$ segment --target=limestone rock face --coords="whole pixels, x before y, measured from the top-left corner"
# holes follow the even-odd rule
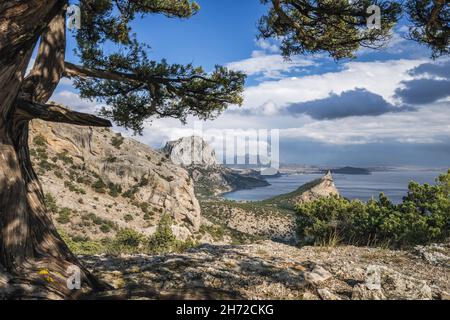
[[[163,152],[167,153],[170,157],[173,163],[187,167],[194,165],[201,165],[204,167],[208,167],[218,165],[214,148],[213,148],[199,136],[191,136],[189,137],[184,137],[177,140],[168,142],[164,148],[163,147]]]
[[[58,226],[69,231],[85,233],[92,238],[113,234],[104,227],[104,234],[93,227],[90,229],[84,225],[86,215],[93,214],[106,221],[111,221],[120,228],[132,228],[145,234],[153,233],[161,215],[167,214],[173,217],[175,222],[174,231],[180,238],[184,238],[199,229],[201,222],[201,210],[194,192],[193,183],[186,170],[172,163],[166,156],[132,139],[126,138],[108,129],[83,127],[33,121],[30,138],[33,161],[43,184],[44,191],[53,195],[58,206],[72,209],[71,220]],[[99,226],[102,220],[96,219]]]
[[[338,196],[339,192],[334,183],[333,177],[330,171],[323,177],[318,182],[318,183],[312,186],[307,190],[297,197],[295,198],[296,202],[308,202],[313,201],[320,198],[334,195]]]
[[[268,186],[269,184],[256,170],[248,170],[245,172],[239,172],[219,164],[215,152],[214,148],[200,137],[196,136],[191,136],[182,138],[178,140],[168,142],[162,150],[173,162],[179,164],[187,169],[194,181],[197,196],[198,195],[208,197],[216,196],[226,192],[243,189],[248,189],[258,187]]]

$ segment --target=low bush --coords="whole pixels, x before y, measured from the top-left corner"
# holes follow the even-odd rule
[[[177,240],[175,236],[172,231],[171,224],[172,226],[173,221],[171,217],[167,215],[163,215],[158,225],[155,233],[150,237],[148,242],[149,252],[152,254],[160,254],[174,252],[181,252],[193,247],[196,245],[192,240],[183,241]]]
[[[142,253],[144,249],[145,236],[134,230],[130,229],[123,229],[118,231],[113,241],[108,245],[107,252],[114,255],[119,255],[123,253],[129,254],[138,253]]]
[[[111,143],[115,148],[120,149],[121,145],[124,143],[124,139],[121,135],[120,133],[116,134],[111,140]]]
[[[72,214],[72,210],[68,208],[62,208],[59,212],[59,214],[57,218],[55,219],[61,224],[66,224],[70,222],[70,218]]]
[[[47,142],[44,136],[40,134],[36,135],[33,139],[33,143],[38,146],[42,146],[40,147],[46,146]]]
[[[401,204],[394,204],[382,193],[377,200],[371,200],[366,203],[356,200],[351,201],[337,196],[319,199],[312,202],[301,204],[297,209],[297,221],[298,233],[303,244],[342,243],[360,245],[388,245],[394,247],[399,247],[430,243],[443,240],[450,236],[450,169],[447,174],[441,175],[436,181],[436,185],[421,185],[415,182],[409,183],[408,192]]]
[[[92,184],[92,188],[93,188],[95,192],[100,193],[104,193],[106,192],[105,189],[107,187],[105,183],[99,178]]]
[[[127,214],[124,216],[124,220],[127,222],[133,221],[134,219],[134,218],[131,214]]]

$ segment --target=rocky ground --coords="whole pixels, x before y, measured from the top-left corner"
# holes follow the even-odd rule
[[[97,256],[83,256],[82,259],[87,267],[118,290],[103,294],[104,298],[116,296],[119,292],[128,293],[127,298],[136,299],[148,297],[145,288],[159,292],[170,292],[179,298],[285,299],[304,300],[395,299],[450,299],[450,244],[418,247],[409,251],[395,251],[378,248],[367,248],[347,246],[329,248],[325,247],[307,247],[299,248],[269,241],[264,241],[252,245],[234,246],[221,246],[205,245],[182,254],[172,254],[160,256],[151,256],[141,255],[117,257]]]

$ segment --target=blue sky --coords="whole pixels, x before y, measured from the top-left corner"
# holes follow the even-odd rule
[[[198,0],[202,10],[195,16],[187,20],[169,19],[162,16],[149,16],[134,22],[133,27],[139,38],[151,46],[150,57],[156,60],[164,58],[173,63],[193,63],[209,70],[216,64],[225,65],[233,69],[245,71],[248,75],[243,108],[232,107],[217,119],[203,124],[204,129],[214,130],[233,129],[280,129],[280,162],[326,165],[356,165],[360,166],[409,165],[450,168],[450,63],[447,57],[432,61],[429,50],[402,37],[406,29],[403,23],[396,27],[391,44],[381,51],[360,50],[357,59],[341,61],[337,63],[323,54],[312,56],[297,56],[287,63],[280,55],[275,41],[256,41],[257,22],[266,9],[258,0]],[[143,136],[136,138],[154,147],[160,147],[165,141],[191,134],[196,120],[191,118],[186,126],[182,126],[177,120],[159,119],[147,123]],[[75,109],[92,112],[99,106],[94,102],[80,100],[70,81],[64,80],[52,98]],[[68,52],[71,62],[75,59],[71,54],[74,44],[70,39]]]

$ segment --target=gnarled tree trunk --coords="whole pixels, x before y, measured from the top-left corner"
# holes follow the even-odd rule
[[[29,121],[35,118],[40,118],[45,120],[96,126],[110,126],[110,122],[93,116],[70,111],[60,106],[46,104],[56,87],[64,71],[65,40],[65,1],[51,1],[29,0],[27,1],[4,1],[0,6],[0,268],[5,270],[10,276],[10,296],[15,297],[65,298],[78,296],[88,291],[103,289],[109,286],[98,281],[84,268],[70,251],[58,234],[45,207],[43,191],[31,163],[28,144]],[[78,268],[80,272],[82,290],[70,290],[67,285],[67,281]],[[35,64],[29,75],[25,79],[25,72],[39,36],[41,40]]]

